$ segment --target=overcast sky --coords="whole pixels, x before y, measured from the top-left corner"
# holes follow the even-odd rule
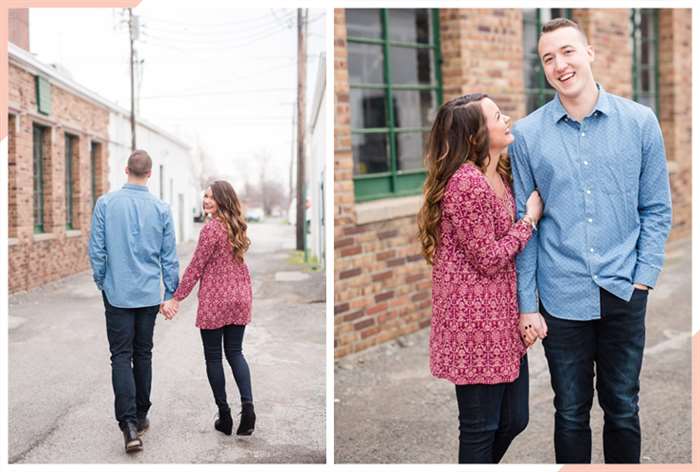
[[[198,140],[214,159],[218,176],[227,176],[240,186],[245,176],[255,181],[259,172],[257,156],[269,154],[268,174],[272,174],[287,188],[293,133],[292,123],[297,81],[296,56],[297,52],[296,9],[253,9],[221,8],[221,2],[197,0],[197,9],[187,8],[187,2],[168,0],[144,0],[132,11],[139,17],[141,33],[136,45],[139,59],[143,61],[138,88],[140,116],[192,144]],[[126,9],[50,9],[30,8],[30,50],[43,62],[60,64],[70,72],[74,80],[125,108],[129,108],[129,44]],[[319,54],[324,50],[325,11],[312,8],[309,12],[308,61],[307,77],[310,103],[318,76]]]

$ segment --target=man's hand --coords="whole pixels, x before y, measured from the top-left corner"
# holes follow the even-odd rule
[[[649,287],[645,285],[636,283],[634,284],[634,288],[642,290],[649,290]]]
[[[519,327],[523,343],[529,348],[538,339],[544,339],[547,335],[547,326],[545,321],[541,314],[537,312],[533,313],[524,313],[520,314],[519,323]]]
[[[176,299],[171,299],[161,304],[161,313],[169,320],[173,318],[176,314],[179,309],[179,303]]]

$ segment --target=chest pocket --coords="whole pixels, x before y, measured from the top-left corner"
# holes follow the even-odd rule
[[[600,187],[604,194],[613,195],[617,195],[634,194],[638,193],[640,173],[640,157],[633,152],[615,152],[608,155],[600,156],[597,170]]]

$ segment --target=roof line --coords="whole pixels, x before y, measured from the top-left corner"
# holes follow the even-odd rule
[[[76,94],[82,97],[98,104],[108,109],[114,113],[126,116],[130,116],[130,111],[120,106],[62,74],[51,66],[40,61],[32,54],[8,41],[8,58],[10,62],[14,62],[16,65],[25,69],[29,68],[31,72],[40,73],[50,77],[57,83]],[[179,139],[169,132],[141,118],[137,118],[136,122],[140,125],[162,135],[180,146],[191,150],[191,146]]]

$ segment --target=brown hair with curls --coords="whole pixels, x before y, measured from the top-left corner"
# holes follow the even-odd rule
[[[424,186],[424,202],[418,214],[418,236],[426,261],[431,265],[439,239],[439,228],[441,217],[441,203],[446,185],[451,177],[464,163],[471,162],[484,173],[490,161],[489,152],[489,135],[485,117],[481,108],[480,101],[489,96],[483,93],[475,93],[458,97],[443,104],[438,111],[429,136],[426,155],[424,161],[427,174]],[[508,156],[500,156],[497,171],[510,185],[513,181]]]
[[[213,182],[210,186],[213,198],[218,207],[218,212],[217,217],[225,224],[227,231],[229,244],[231,245],[234,258],[239,261],[243,261],[243,256],[249,247],[251,242],[246,234],[247,228],[247,224],[242,214],[241,205],[233,188],[230,183],[222,180],[218,180]]]

